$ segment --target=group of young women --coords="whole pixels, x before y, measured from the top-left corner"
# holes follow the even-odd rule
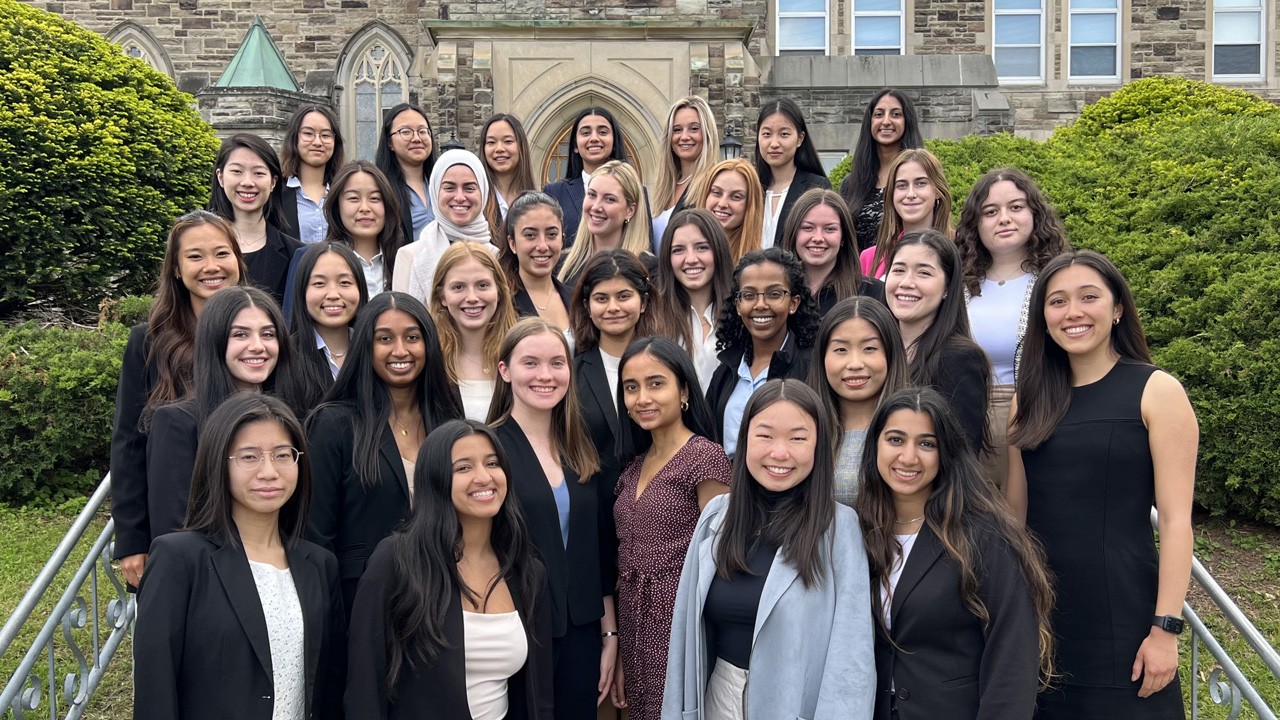
[[[520,120],[499,114],[486,123],[482,156],[455,149],[436,156],[426,114],[406,104],[387,112],[377,163],[345,162],[335,116],[323,107],[304,108],[289,126],[281,161],[253,135],[228,137],[218,158],[211,209],[181,216],[171,230],[150,321],[132,329],[122,368],[111,457],[117,559],[138,593],[135,717],[593,718],[606,702],[638,719],[1182,717],[1176,642],[1190,567],[1196,420],[1180,384],[1152,365],[1130,288],[1105,256],[1071,249],[1057,213],[1026,173],[993,169],[969,193],[953,228],[951,193],[906,94],[884,90],[868,106],[849,179],[831,191],[796,103],[772,100],[759,112],[755,159],[715,162],[719,131],[705,100],[685,97],[671,108],[658,185],[645,191],[608,110],[587,107],[574,122],[567,177],[538,191]],[[1161,512],[1157,551],[1147,515],[1153,502]]]

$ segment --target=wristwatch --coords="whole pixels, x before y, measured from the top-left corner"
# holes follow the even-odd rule
[[[1185,624],[1183,619],[1178,616],[1155,616],[1151,624],[1175,635],[1180,635],[1183,631]]]

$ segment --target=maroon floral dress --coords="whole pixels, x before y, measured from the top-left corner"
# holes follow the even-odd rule
[[[619,542],[617,603],[621,654],[630,719],[634,720],[658,720],[661,712],[673,611],[682,567],[700,513],[696,485],[707,479],[729,484],[731,466],[721,446],[695,434],[650,481],[641,496],[636,497],[644,456],[636,457],[622,472],[616,489],[618,496],[614,510]]]

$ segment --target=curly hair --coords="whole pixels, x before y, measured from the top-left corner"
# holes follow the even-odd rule
[[[1072,248],[1059,214],[1034,181],[1022,170],[1015,168],[998,168],[987,173],[975,184],[964,203],[954,239],[960,251],[964,286],[973,297],[981,294],[981,284],[992,264],[992,256],[981,239],[979,227],[981,215],[991,189],[996,183],[1004,181],[1012,182],[1026,197],[1026,203],[1032,214],[1033,226],[1022,265],[1023,271],[1039,273],[1051,259]]]
[[[777,247],[754,251],[742,257],[734,271],[730,293],[722,305],[717,330],[717,351],[740,348],[747,352],[751,351],[753,342],[752,337],[743,322],[736,299],[741,283],[741,275],[746,268],[768,262],[778,265],[784,269],[788,279],[789,290],[799,301],[798,309],[788,317],[787,327],[800,348],[811,348],[815,340],[819,321],[816,301],[807,290],[805,271],[802,262],[792,253]]]

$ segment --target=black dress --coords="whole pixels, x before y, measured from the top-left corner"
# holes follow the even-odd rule
[[[1027,524],[1043,541],[1051,571],[1056,575],[1057,602],[1052,619],[1057,642],[1057,670],[1062,673],[1061,690],[1042,695],[1037,720],[1064,718],[1185,718],[1179,678],[1148,699],[1137,697],[1141,682],[1130,682],[1133,661],[1152,624],[1158,589],[1158,558],[1150,522],[1150,510],[1154,500],[1154,471],[1147,430],[1141,415],[1141,396],[1156,367],[1121,360],[1099,381],[1072,389],[1068,411],[1051,438],[1035,450],[1023,451],[1028,497]]]

